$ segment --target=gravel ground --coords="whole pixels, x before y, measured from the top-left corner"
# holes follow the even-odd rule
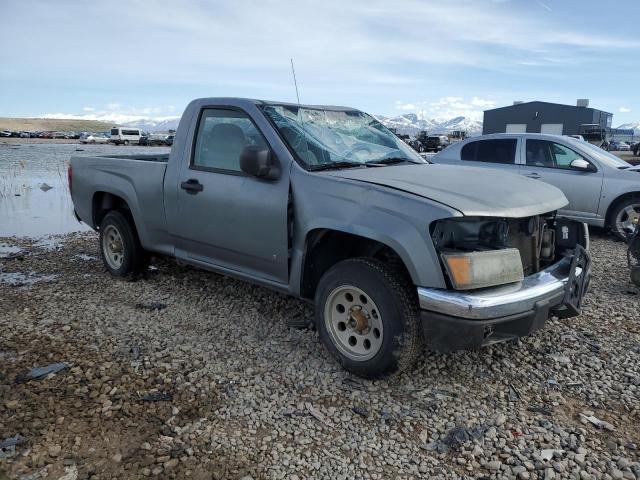
[[[545,329],[521,341],[473,351],[442,355],[427,352],[414,370],[387,381],[362,381],[341,370],[321,345],[316,332],[288,326],[313,315],[306,303],[228,278],[158,260],[146,279],[128,283],[109,277],[98,259],[96,234],[84,232],[38,244],[24,240],[0,239],[0,244],[23,247],[23,253],[0,247],[0,280],[0,440],[19,434],[25,442],[0,450],[0,478],[106,479],[141,478],[247,479],[520,478],[640,478],[640,295],[630,284],[622,243],[602,237],[593,238],[594,276],[584,313],[578,319],[550,320]],[[40,380],[24,378],[25,371],[56,362],[66,362],[70,367]]]

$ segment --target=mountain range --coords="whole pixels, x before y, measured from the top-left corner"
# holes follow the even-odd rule
[[[420,118],[414,113],[409,113],[393,117],[377,116],[378,120],[389,128],[394,128],[399,134],[405,134],[414,135],[420,131],[425,130],[430,134],[446,134],[455,131],[465,131],[469,137],[482,134],[482,122],[463,116],[458,116],[451,118],[436,118],[430,119],[424,118]]]
[[[379,116],[375,117],[387,127],[395,129],[400,134],[416,135],[419,131],[425,130],[430,134],[445,134],[455,131],[465,131],[468,136],[482,135],[482,122],[463,116],[459,116],[451,118],[435,118],[431,119],[423,118],[419,118],[414,112],[393,117]],[[171,130],[175,130],[179,124],[180,117],[158,120],[151,118],[142,119],[127,123],[125,126],[139,128],[144,131],[153,132],[159,132]],[[640,135],[640,122],[634,123],[626,123],[616,128],[625,129],[634,129],[636,135]]]
[[[419,119],[417,115],[413,113],[393,117],[377,116],[378,120],[389,128],[394,128],[398,133],[414,135],[422,130],[426,130],[430,133],[438,134],[458,130],[466,131],[468,135],[479,135],[482,131],[482,122],[474,120],[461,116],[451,118]],[[152,118],[146,118],[128,122],[122,126],[138,128],[144,131],[153,132],[167,131],[176,129],[180,119],[179,117],[160,120],[156,120]]]
[[[633,123],[629,123],[623,124],[616,128],[623,129],[633,129],[634,131],[634,135],[640,135],[640,122],[637,122]]]

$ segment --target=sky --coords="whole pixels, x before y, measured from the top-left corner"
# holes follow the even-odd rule
[[[189,100],[200,97],[235,96],[296,102],[290,59],[294,61],[301,103],[347,105],[386,117],[412,112],[428,118],[448,118],[460,115],[481,120],[483,110],[522,101],[540,100],[574,105],[577,98],[590,98],[590,106],[614,113],[613,126],[640,121],[640,4],[638,0],[595,1],[591,0],[357,0],[287,1],[177,0],[166,1],[0,0],[0,116],[28,117],[91,118],[119,121],[179,116]]]

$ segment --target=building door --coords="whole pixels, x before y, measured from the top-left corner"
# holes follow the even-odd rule
[[[540,133],[545,134],[558,135],[562,135],[563,133],[563,124],[541,124],[541,129]]]
[[[527,124],[507,124],[506,127],[506,132],[504,133],[526,133],[527,129]]]

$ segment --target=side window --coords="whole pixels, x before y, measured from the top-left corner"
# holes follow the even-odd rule
[[[583,159],[583,157],[574,151],[569,148],[559,144],[553,143],[553,151],[555,159],[555,164],[556,168],[563,168],[567,169],[571,168],[571,162],[577,159]]]
[[[247,114],[236,110],[218,109],[205,109],[201,114],[191,166],[193,168],[220,170],[235,172],[241,172],[239,159],[242,152],[245,147],[254,145],[267,147],[266,141]]]
[[[531,166],[553,168],[554,164],[551,146],[552,146],[552,142],[541,140],[534,140],[528,139],[526,142],[526,165]]]
[[[504,164],[515,164],[515,155],[517,144],[517,139],[496,139],[492,140],[483,140],[466,144],[461,153],[462,160],[468,160],[482,162]]]
[[[475,161],[476,155],[476,147],[479,142],[470,142],[463,147],[461,153],[461,160],[470,161]]]
[[[577,159],[584,159],[581,155],[569,148],[563,145],[549,141],[541,140],[527,140],[526,155],[526,165],[533,166],[550,168],[571,169],[571,162]]]

